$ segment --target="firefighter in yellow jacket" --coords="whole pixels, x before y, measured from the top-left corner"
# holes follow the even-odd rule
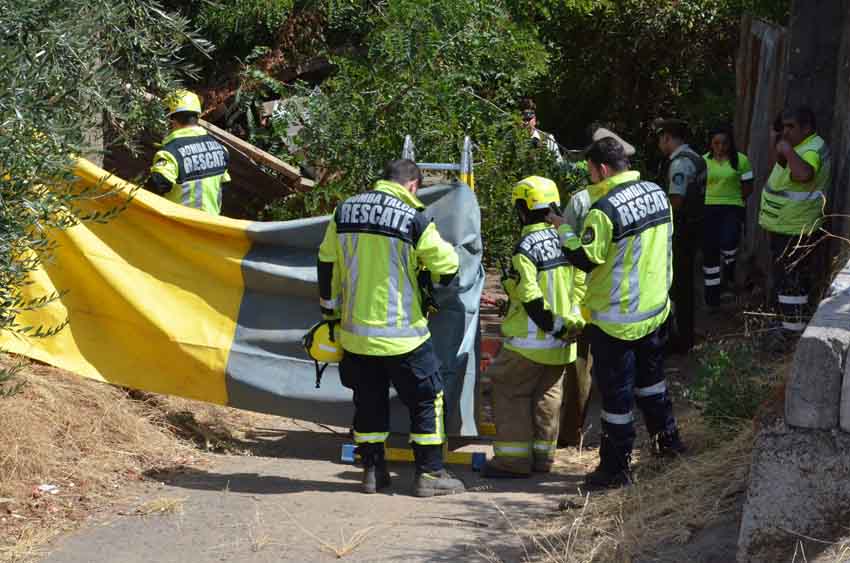
[[[575,338],[584,325],[578,306],[582,289],[576,278],[576,271],[562,253],[558,232],[544,221],[552,205],[559,206],[560,198],[556,184],[549,179],[533,176],[520,181],[513,190],[512,200],[522,226],[521,236],[512,258],[512,277],[503,281],[511,303],[501,331],[506,338],[504,348],[489,371],[493,386],[494,414],[496,423],[495,456],[487,463],[483,475],[490,478],[524,477],[533,472],[549,472],[552,466],[558,438],[564,369],[566,365],[577,360]]]
[[[342,384],[353,390],[355,407],[354,438],[365,469],[362,489],[364,493],[373,493],[390,485],[390,477],[386,467],[384,445],[389,433],[389,385],[393,386],[410,413],[411,423],[410,439],[414,453],[416,470],[413,492],[414,496],[427,497],[463,492],[465,485],[444,469],[441,445],[444,440],[443,386],[418,285],[419,274],[425,269],[435,285],[452,284],[459,267],[459,259],[452,245],[442,239],[435,225],[423,214],[424,206],[415,195],[422,181],[421,172],[413,161],[402,159],[388,162],[383,178],[370,190],[347,199],[337,207],[319,250],[318,273],[321,310],[326,319],[339,319],[339,341],[345,353],[339,367]]]
[[[162,148],[155,154],[146,188],[176,203],[204,211],[213,215],[219,215],[221,211],[223,184],[231,182],[228,170],[229,156],[228,150],[198,124],[202,106],[196,93],[180,89],[167,98],[170,132],[163,141]]]

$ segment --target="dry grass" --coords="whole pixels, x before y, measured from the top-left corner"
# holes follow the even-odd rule
[[[253,455],[255,447],[262,442],[257,434],[257,428],[275,426],[277,417],[171,396],[158,395],[137,391],[131,391],[133,398],[144,403],[152,409],[163,414],[165,420],[175,434],[194,443],[199,447],[208,451],[240,455]]]
[[[270,546],[279,546],[280,544],[272,540],[272,537],[267,530],[261,513],[258,506],[255,506],[255,513],[254,520],[248,526],[247,531],[252,552],[259,552]]]
[[[546,561],[554,563],[629,562],[638,555],[648,555],[661,546],[687,543],[696,532],[738,509],[742,494],[746,490],[753,436],[753,430],[748,426],[731,439],[722,440],[699,420],[682,421],[683,432],[693,453],[681,460],[666,463],[637,458],[635,466],[638,483],[630,488],[598,493],[584,493],[576,500],[566,500],[562,505],[565,515],[547,523],[541,529],[524,532]],[[561,461],[571,466],[571,471],[580,467],[590,468],[596,461],[595,456],[585,454]]]
[[[345,557],[353,552],[379,530],[384,531],[393,527],[398,523],[394,522],[370,526],[356,530],[347,537],[345,533],[342,529],[339,530],[340,536],[338,544],[322,538],[303,525],[297,517],[284,507],[284,509],[292,523],[297,527],[306,535],[314,540],[318,545],[320,551],[333,555],[338,559]]]
[[[0,498],[0,561],[23,561],[35,555],[39,546],[56,534],[73,528],[97,509],[121,499],[123,484],[131,480],[140,480],[146,470],[192,462],[192,449],[174,438],[160,412],[129,398],[124,390],[63,373],[59,370],[33,363],[26,366],[16,378],[25,384],[18,394],[0,399]],[[54,485],[54,492],[39,490],[40,485]],[[11,360],[0,356],[0,362],[7,366]]]
[[[184,399],[130,391],[82,378],[55,368],[24,360],[25,365],[14,381],[24,385],[15,395],[0,397],[0,563],[29,561],[37,556],[39,548],[57,534],[73,529],[94,512],[116,502],[126,500],[122,487],[129,481],[144,480],[147,472],[196,463],[199,459],[193,444],[206,449],[249,455],[256,444],[248,428],[271,424],[272,417]],[[182,510],[182,499],[157,499],[135,509],[136,515],[178,513]],[[0,368],[12,365],[17,359],[0,354]],[[55,493],[39,490],[41,484],[58,487]]]
[[[53,537],[54,532],[50,530],[33,527],[25,527],[16,531],[14,535],[0,545],[0,561],[12,563],[22,563],[27,562],[44,555],[42,546]]]

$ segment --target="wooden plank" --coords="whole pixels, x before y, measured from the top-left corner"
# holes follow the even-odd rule
[[[786,60],[785,36],[787,32],[782,28],[746,17],[742,19],[737,79],[738,97],[736,111],[736,137],[743,141],[740,147],[749,156],[755,176],[754,190],[746,209],[745,227],[739,250],[738,282],[747,279],[754,283],[764,283],[770,272],[767,234],[758,225],[760,194],[770,172],[770,166],[768,154],[769,133],[774,117],[782,106]]]
[[[305,178],[301,177],[299,181],[299,187],[304,190],[308,190],[314,188],[316,185],[315,181]]]
[[[266,166],[282,174],[289,179],[298,181],[303,180],[298,169],[261,149],[200,118],[199,124],[207,130],[213,136],[225,144],[241,152],[251,159],[258,163]]]

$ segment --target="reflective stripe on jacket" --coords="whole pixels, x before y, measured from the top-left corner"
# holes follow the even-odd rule
[[[441,238],[435,226],[422,212],[424,205],[399,184],[379,180],[373,190],[349,198],[337,207],[319,250],[319,263],[332,264],[331,298],[323,298],[322,307],[336,311],[341,320],[341,345],[345,350],[364,355],[387,356],[404,354],[414,349],[430,337],[426,317],[422,310],[418,276],[421,269],[426,268],[436,283],[442,275],[455,273],[458,268],[458,257],[453,247]]]
[[[821,227],[826,201],[826,193],[830,183],[831,173],[830,153],[824,140],[815,133],[795,147],[794,151],[814,168],[815,173],[812,179],[806,183],[795,182],[791,177],[790,167],[775,164],[767,183],[762,191],[759,221],[760,226],[770,232],[787,235],[809,234]]]
[[[222,184],[230,181],[228,170],[229,154],[226,148],[199,126],[192,126],[175,130],[164,139],[162,149],[155,154],[151,173],[156,173],[161,175],[172,184],[172,188],[164,197],[176,203],[202,210],[214,215],[221,214]]]
[[[576,279],[576,271],[562,253],[557,231],[547,224],[540,223],[525,226],[512,258],[513,269],[519,279],[509,293],[510,306],[501,330],[506,339],[505,347],[535,362],[548,365],[564,365],[576,360],[576,346],[554,337],[537,326],[525,310],[523,304],[541,298],[544,302],[544,307],[552,312],[556,324],[563,325],[563,319],[568,316],[579,316],[578,303],[583,291]]]
[[[605,184],[608,191],[595,201],[585,220],[580,238],[566,223],[559,228],[561,240],[568,257],[575,255],[574,264],[590,271],[584,305],[590,312],[591,322],[613,337],[625,340],[636,340],[653,331],[666,320],[670,309],[668,294],[672,279],[672,240],[673,230],[671,210],[667,196],[661,188],[652,182],[636,180],[635,172],[626,172],[608,179]]]

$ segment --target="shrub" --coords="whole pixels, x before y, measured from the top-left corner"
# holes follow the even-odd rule
[[[198,13],[194,20],[200,27],[205,36],[214,42],[221,51],[241,57],[247,55],[257,45],[272,45],[277,34],[293,7],[294,0],[231,0],[227,2],[200,2]]]
[[[740,427],[741,420],[750,420],[755,416],[759,406],[768,398],[771,390],[777,382],[773,374],[773,367],[760,360],[752,343],[748,341],[721,341],[705,345],[699,352],[697,378],[686,395],[703,408],[704,416],[714,425],[727,428]]]
[[[0,0],[4,21],[0,31],[0,157],[0,330],[38,337],[50,335],[63,327],[24,327],[15,323],[19,312],[43,306],[59,295],[34,296],[26,292],[31,274],[43,260],[50,259],[55,248],[49,231],[69,228],[81,221],[106,221],[121,209],[89,214],[83,210],[86,199],[103,196],[99,189],[82,189],[75,184],[72,172],[75,156],[92,151],[91,140],[108,124],[119,142],[134,137],[139,130],[163,117],[162,108],[145,101],[145,92],[159,93],[174,87],[183,49],[190,44],[205,50],[205,42],[188,32],[186,20],[164,11],[159,3],[152,0],[70,0],[47,2],[31,0]],[[2,377],[8,380],[11,372],[6,371]]]

